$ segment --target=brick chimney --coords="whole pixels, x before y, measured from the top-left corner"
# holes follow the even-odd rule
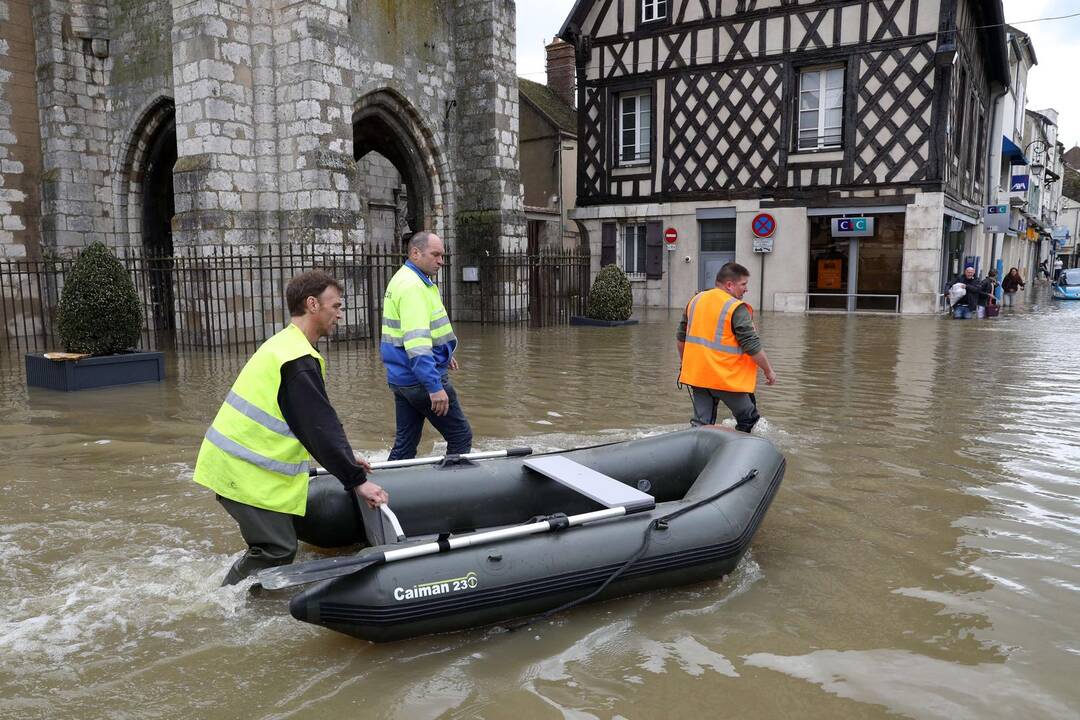
[[[574,46],[557,38],[546,46],[546,56],[547,86],[572,107],[576,107],[576,97],[575,90],[576,82],[575,51]]]

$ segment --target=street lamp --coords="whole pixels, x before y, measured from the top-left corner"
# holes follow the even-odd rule
[[[1026,159],[1028,153],[1034,146],[1033,154],[1033,158],[1029,164],[1030,170],[1037,175],[1041,175],[1042,171],[1045,167],[1042,161],[1042,154],[1048,147],[1048,143],[1041,139],[1035,139],[1027,144],[1023,150],[1023,154]]]

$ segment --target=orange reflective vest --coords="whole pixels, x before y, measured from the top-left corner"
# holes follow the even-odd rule
[[[687,324],[685,343],[679,380],[682,384],[731,392],[755,392],[758,367],[753,360],[740,349],[732,328],[732,315],[740,305],[744,305],[752,312],[751,306],[739,300],[720,288],[714,288],[697,294],[689,303],[686,310]]]

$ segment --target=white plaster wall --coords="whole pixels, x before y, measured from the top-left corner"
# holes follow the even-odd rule
[[[752,220],[761,210],[757,208],[748,208],[736,213],[736,261],[749,269],[751,273],[747,300],[757,309],[764,311],[800,312],[805,310],[805,295],[808,289],[809,229],[806,207],[766,210],[776,219],[777,227],[774,237],[774,251],[763,258],[760,254],[753,252]]]
[[[908,205],[905,214],[905,223],[901,291],[901,314],[936,313],[939,307],[939,292],[945,280],[941,278],[942,238],[942,228],[944,208],[944,193],[918,193],[913,204]]]

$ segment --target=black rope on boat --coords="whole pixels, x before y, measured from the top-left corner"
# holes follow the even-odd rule
[[[515,630],[534,622],[545,620],[557,614],[589,601],[600,594],[612,583],[644,556],[648,549],[653,531],[667,529],[670,522],[693,510],[710,503],[737,489],[757,476],[757,469],[752,469],[736,483],[714,494],[652,521],[647,526],[643,535],[641,546],[626,562],[612,573],[599,587],[588,594],[538,615],[510,625],[509,630]]]

